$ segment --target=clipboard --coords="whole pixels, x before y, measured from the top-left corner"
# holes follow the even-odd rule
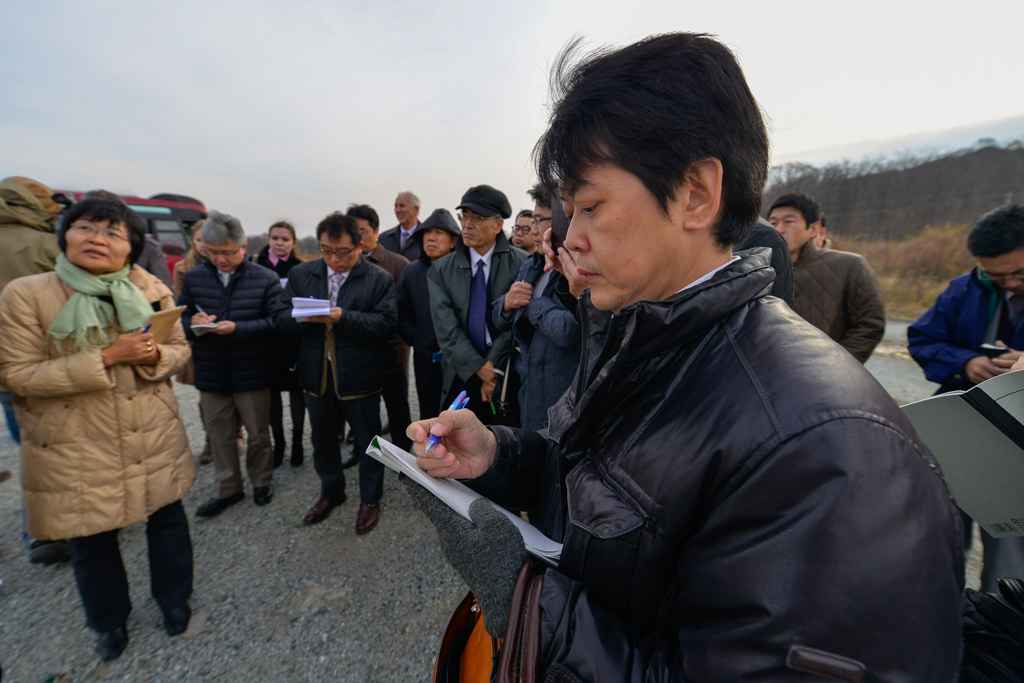
[[[182,313],[186,310],[186,306],[179,306],[174,308],[162,310],[154,313],[149,320],[150,332],[153,336],[154,342],[158,344],[164,343],[173,329],[176,322],[180,321]]]

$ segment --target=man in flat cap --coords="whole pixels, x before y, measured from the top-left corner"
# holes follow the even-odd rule
[[[492,302],[508,291],[527,256],[526,252],[511,245],[502,231],[503,221],[511,216],[511,206],[505,194],[487,184],[470,188],[464,195],[458,207],[462,231],[453,252],[435,262],[428,274],[428,284],[435,331],[442,354],[443,389],[440,410],[445,410],[459,392],[465,389],[470,399],[468,407],[486,424],[518,424],[515,396],[518,387],[504,384],[510,372],[508,361],[512,345],[512,332],[499,332],[489,315]],[[505,388],[505,403],[501,401],[501,388]]]

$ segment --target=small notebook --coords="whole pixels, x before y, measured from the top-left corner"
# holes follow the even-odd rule
[[[186,307],[181,306],[163,310],[153,313],[148,322],[150,326],[149,332],[152,334],[154,342],[158,344],[163,344],[167,339],[173,329],[175,324],[181,319],[181,315]]]
[[[937,459],[958,505],[994,537],[1024,537],[1024,370],[1000,375],[965,391],[955,391],[935,396],[903,406],[902,410],[910,420],[921,438]]]
[[[206,334],[209,330],[216,329],[217,323],[213,322],[211,323],[191,325],[190,328],[197,337]]]
[[[395,446],[381,437],[376,435],[365,452],[392,470],[405,474],[423,486],[464,518],[470,519],[469,510],[471,504],[482,496],[455,479],[442,479],[431,477],[417,465],[415,456]],[[548,538],[535,527],[520,517],[489,501],[495,509],[507,517],[521,533],[527,551],[556,567],[560,557],[562,545]]]
[[[332,305],[328,299],[321,299],[298,297],[293,297],[292,300],[293,309],[291,313],[292,317],[297,318],[302,318],[325,315],[330,315]]]

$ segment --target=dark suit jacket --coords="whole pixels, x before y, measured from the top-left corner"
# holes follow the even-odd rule
[[[391,275],[397,286],[398,281],[401,274],[409,262],[405,257],[389,251],[379,243],[374,250],[364,256],[365,259],[383,269]],[[408,347],[401,337],[396,333],[390,341],[391,353],[384,353],[384,362],[383,375],[392,375],[406,372],[408,364]]]
[[[419,259],[422,252],[421,243],[416,240],[410,238],[407,243],[404,249],[399,248],[401,237],[401,226],[399,225],[380,234],[378,241],[387,250],[405,257],[410,262],[414,262]]]

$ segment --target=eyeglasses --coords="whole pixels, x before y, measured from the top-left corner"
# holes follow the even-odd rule
[[[1000,283],[1012,280],[1024,281],[1024,269],[1019,269],[1010,273],[1002,274],[994,274],[986,272],[982,268],[981,272],[984,276],[986,278],[994,282]]]
[[[461,213],[457,216],[463,225],[471,225],[478,226],[482,225],[485,221],[490,220],[495,217],[482,216],[478,214],[469,214]]]
[[[354,248],[344,249],[333,249],[322,244],[319,245],[319,250],[325,257],[336,256],[344,258],[350,255],[353,251],[357,250]]]
[[[232,250],[216,250],[207,248],[207,252],[208,256],[213,257],[228,257],[232,256],[236,254],[240,251],[240,247]]]
[[[101,228],[100,227],[77,223],[69,227],[73,230],[82,235],[88,234],[92,236],[101,236],[112,241],[128,241],[129,237],[124,232],[114,228]]]
[[[551,221],[551,217],[538,217],[534,216],[531,221],[534,226],[539,226],[543,223],[547,221]]]
[[[515,225],[512,228],[512,234],[522,233],[524,234],[529,233],[532,229],[532,225],[521,226]]]

